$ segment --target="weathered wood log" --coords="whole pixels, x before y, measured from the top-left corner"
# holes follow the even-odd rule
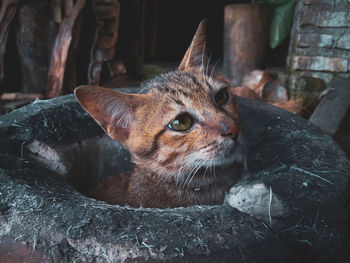
[[[119,21],[120,5],[117,0],[92,0],[92,8],[94,12],[97,25],[95,31],[95,35],[91,52],[91,60],[89,65],[88,74],[88,80],[89,84],[99,84],[101,75],[102,67],[103,62],[111,61],[115,54],[115,47],[117,42]]]
[[[13,93],[3,93],[0,97],[0,115],[10,112],[20,107],[22,107],[32,102],[38,98],[41,99],[43,98],[43,94],[33,93],[20,93],[17,92]]]
[[[20,89],[11,91],[19,91],[27,93],[45,93],[47,89],[48,74],[50,55],[50,48],[49,33],[51,29],[52,13],[52,5],[51,1],[43,0],[37,0],[35,1],[21,1],[21,3],[16,20],[17,25],[14,29],[16,33],[15,37],[19,66],[21,75],[16,78],[20,79]]]
[[[20,93],[16,92],[14,93],[5,93],[0,96],[0,99],[3,100],[33,100],[37,98],[43,98],[43,95],[38,93]]]
[[[331,85],[327,88],[324,96],[313,113],[309,119],[309,121],[331,135],[334,135],[350,107],[350,79],[342,77],[337,77],[329,84]]]
[[[270,16],[271,10],[269,6],[257,4],[233,4],[225,7],[224,14],[224,76],[230,80],[234,86],[240,86],[244,76],[252,70],[261,68],[263,59],[268,49],[268,39]]]
[[[64,76],[63,84],[64,88],[63,92],[73,92],[77,85],[77,69],[76,65],[77,61],[77,53],[78,45],[80,40],[84,14],[81,12],[77,17],[72,32],[72,39],[68,54]],[[65,14],[68,15],[73,11],[73,0],[65,0]]]
[[[107,64],[109,70],[109,74],[111,78],[116,77],[120,75],[123,75],[127,73],[124,62],[118,57],[115,56],[111,62],[110,60]]]
[[[64,18],[61,24],[51,53],[51,58],[49,71],[48,76],[48,87],[46,95],[49,98],[57,97],[62,93],[64,72],[67,59],[68,55],[69,48],[72,40],[72,31],[78,15],[85,4],[85,0],[78,0],[75,5],[72,11],[69,15]]]
[[[1,0],[0,19],[0,88],[1,88],[4,77],[4,57],[6,49],[6,45],[8,36],[8,30],[12,20],[16,12],[19,0],[3,0],[2,2]]]
[[[73,0],[65,0],[64,5],[64,11],[66,16],[71,15],[69,14],[73,11],[74,5],[74,4]]]

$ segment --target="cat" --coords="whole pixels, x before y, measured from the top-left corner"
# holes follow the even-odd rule
[[[244,151],[239,139],[239,121],[235,99],[225,82],[215,78],[212,73],[209,74],[208,58],[205,49],[206,23],[204,19],[200,24],[188,49],[177,70],[160,75],[144,83],[144,87],[149,91],[145,94],[128,94],[96,86],[79,86],[74,91],[76,98],[82,106],[97,122],[111,138],[119,141],[131,154],[135,167],[134,171],[113,177],[93,189],[89,196],[109,203],[134,207],[151,207],[155,208],[182,207],[194,205],[215,205],[224,203],[225,195],[241,176],[243,169]]]

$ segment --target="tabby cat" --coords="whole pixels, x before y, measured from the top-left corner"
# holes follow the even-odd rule
[[[239,122],[234,97],[230,92],[227,83],[213,77],[208,71],[208,60],[205,50],[205,40],[206,22],[202,21],[197,30],[190,46],[177,70],[163,74],[143,84],[148,91],[146,94],[128,94],[96,86],[81,86],[75,89],[75,94],[80,104],[98,123],[110,137],[121,142],[124,147],[130,151],[135,167],[134,172],[116,176],[97,186],[91,193],[91,197],[113,204],[126,205],[134,207],[181,207],[193,205],[211,205],[223,203],[225,195],[231,187],[241,176],[243,155],[241,146],[237,139],[239,131],[238,126]]]

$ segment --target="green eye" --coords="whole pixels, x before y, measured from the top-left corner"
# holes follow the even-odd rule
[[[178,115],[173,121],[172,121],[167,125],[171,130],[178,131],[185,131],[189,129],[192,125],[193,121],[192,117],[188,114],[186,113]]]
[[[229,96],[225,88],[221,89],[215,96],[215,101],[218,105],[222,105],[226,103],[228,101],[229,97]]]

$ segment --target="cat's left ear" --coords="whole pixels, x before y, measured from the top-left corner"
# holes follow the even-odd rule
[[[85,85],[77,87],[74,91],[76,98],[81,105],[89,114],[104,130],[111,138],[124,142],[128,139],[133,122],[136,109],[142,105],[146,101],[145,94],[129,94],[102,87]]]
[[[191,44],[187,50],[183,59],[178,68],[180,70],[184,71],[188,71],[193,68],[199,68],[201,67],[206,68],[208,63],[208,59],[207,54],[205,49],[206,37],[206,20],[202,20],[199,25],[197,30],[191,43]]]

